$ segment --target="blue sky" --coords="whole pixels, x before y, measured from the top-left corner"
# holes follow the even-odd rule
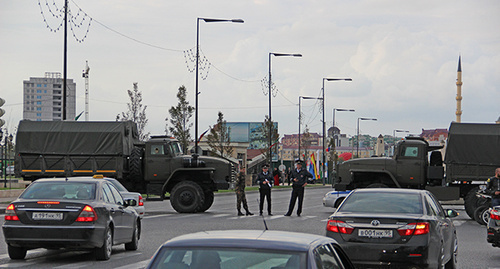
[[[272,118],[279,123],[280,135],[298,132],[298,96],[320,97],[323,77],[352,78],[352,82],[337,81],[325,83],[326,124],[331,127],[333,108],[354,108],[356,113],[336,112],[336,125],[345,133],[354,136],[358,117],[378,118],[377,122],[365,121],[360,124],[360,133],[376,136],[383,134],[391,135],[396,128],[419,134],[422,129],[447,128],[455,118],[456,74],[459,54],[462,58],[463,81],[462,122],[494,122],[500,115],[498,101],[500,97],[500,2],[495,0],[463,1],[427,1],[370,0],[348,1],[314,0],[276,1],[267,0],[245,1],[188,1],[73,0],[68,3],[75,16],[80,7],[92,20],[84,42],[78,42],[70,30],[68,42],[68,76],[77,82],[77,115],[85,108],[83,70],[88,60],[90,68],[90,120],[115,120],[116,115],[126,110],[127,92],[137,82],[147,108],[149,123],[146,129],[153,134],[163,133],[169,108],[177,103],[176,90],[182,85],[187,87],[189,104],[194,105],[195,74],[189,71],[184,51],[194,50],[196,43],[196,22],[198,17],[231,19],[238,18],[245,20],[244,24],[200,22],[200,49],[211,64],[208,73],[201,73],[199,85],[199,134],[216,122],[219,110],[229,122],[261,122],[268,113],[268,95],[260,80],[267,79],[270,52],[301,53],[303,58],[273,57],[271,61],[273,82],[278,90],[272,98]],[[62,19],[53,17],[47,9],[47,3],[54,9],[63,5],[63,0],[38,1],[18,0],[0,0],[0,97],[6,99],[6,125],[11,133],[22,117],[22,82],[32,77],[43,77],[45,72],[62,72],[63,31],[51,32],[42,18],[42,12],[51,28],[56,28]],[[321,112],[315,100],[304,100],[302,108],[304,123],[314,132],[321,132]],[[78,40],[86,35],[86,23],[74,32]]]

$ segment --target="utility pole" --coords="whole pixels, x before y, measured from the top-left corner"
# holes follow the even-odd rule
[[[88,61],[86,61],[86,66],[84,72],[83,70],[83,75],[82,75],[85,80],[85,121],[89,121],[89,73],[90,69],[88,65]]]

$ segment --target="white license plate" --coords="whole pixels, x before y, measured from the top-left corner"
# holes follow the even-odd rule
[[[361,237],[380,238],[392,238],[393,236],[393,232],[392,230],[388,230],[368,229],[359,229],[358,234]]]
[[[42,212],[41,212],[33,212],[32,217],[33,220],[62,220],[63,218],[63,213]]]

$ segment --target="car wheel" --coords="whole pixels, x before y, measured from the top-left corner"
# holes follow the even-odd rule
[[[204,202],[199,212],[204,212],[209,209],[212,205],[214,201],[214,193],[211,191],[205,191],[204,194]]]
[[[17,247],[9,245],[8,246],[8,253],[10,258],[16,260],[24,259],[27,253],[27,252],[26,248],[21,247]]]
[[[179,183],[175,185],[171,193],[170,200],[172,206],[177,212],[182,213],[194,213],[199,212],[202,207],[204,203],[204,197],[202,188],[195,182],[186,180]]]
[[[139,222],[137,222],[134,228],[134,231],[132,237],[132,241],[128,243],[125,244],[125,249],[128,250],[137,250],[138,248],[139,241],[140,235],[140,226]]]
[[[95,252],[96,254],[96,259],[99,260],[106,260],[110,259],[111,255],[113,242],[113,238],[112,231],[110,227],[107,227],[106,231],[105,232],[104,239],[102,247],[96,248]]]
[[[488,223],[489,219],[489,206],[481,206],[477,208],[474,213],[474,219],[481,225],[485,225]]]
[[[458,247],[458,243],[457,238],[455,238],[452,251],[450,260],[445,264],[445,269],[455,269],[457,266],[457,261]]]

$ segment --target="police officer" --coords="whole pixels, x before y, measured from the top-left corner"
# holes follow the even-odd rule
[[[491,177],[487,180],[487,189],[486,193],[490,194],[492,196],[491,201],[491,205],[492,207],[500,205],[500,168],[496,168],[495,172],[495,176]]]
[[[297,215],[300,216],[302,211],[302,207],[304,195],[304,190],[307,183],[307,178],[313,178],[313,175],[306,170],[302,168],[302,161],[297,159],[296,164],[296,168],[292,171],[291,175],[292,185],[292,190],[290,202],[288,211],[284,216],[291,216],[293,210],[298,197],[298,202]]]
[[[240,166],[240,171],[237,176],[235,188],[235,192],[237,197],[237,206],[238,216],[242,216],[244,215],[241,211],[241,204],[243,204],[243,208],[245,209],[247,217],[249,215],[254,215],[249,211],[248,207],[245,192],[245,168],[244,166]]]
[[[268,164],[264,164],[262,168],[262,172],[258,174],[256,181],[259,186],[260,199],[259,212],[262,217],[263,212],[264,198],[266,198],[267,202],[268,209],[268,213],[271,217],[272,216],[271,209],[271,190],[273,182],[273,178],[271,174],[268,170],[269,169],[269,165]]]

